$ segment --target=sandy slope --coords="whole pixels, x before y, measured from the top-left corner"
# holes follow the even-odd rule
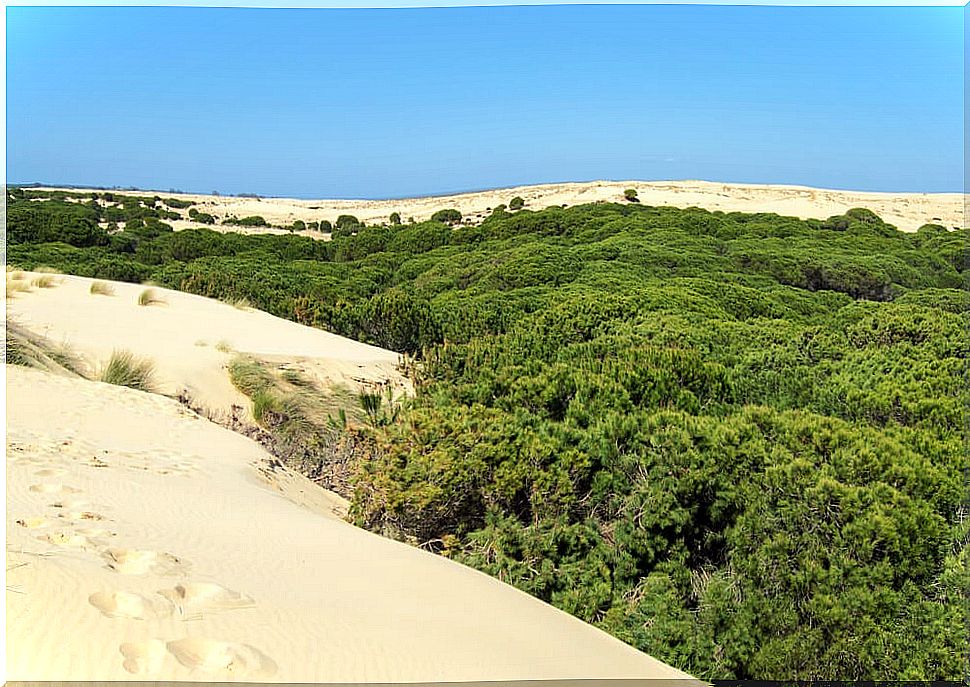
[[[630,180],[543,184],[445,196],[391,200],[303,200],[279,198],[256,199],[157,192],[162,197],[176,197],[194,200],[199,210],[223,218],[229,213],[240,217],[259,215],[274,224],[287,225],[299,218],[306,222],[326,219],[332,222],[341,214],[351,214],[368,223],[386,222],[391,212],[399,212],[406,223],[411,216],[417,221],[428,219],[436,210],[456,207],[471,221],[479,221],[500,204],[508,204],[513,197],[520,196],[527,202],[526,208],[536,210],[551,206],[572,205],[596,202],[623,202],[623,190],[632,187],[638,190],[640,200],[644,205],[687,207],[694,206],[712,210],[773,213],[804,218],[826,218],[856,207],[866,207],[903,231],[914,231],[926,223],[940,223],[948,228],[965,226],[965,194],[879,193],[830,190],[798,186],[740,184],[698,181],[636,181]],[[188,222],[176,222],[177,229],[195,225]],[[217,225],[211,229],[230,230]]]
[[[196,404],[224,413],[233,404],[248,406],[248,400],[231,385],[225,369],[236,351],[269,357],[282,356],[331,381],[356,386],[359,380],[370,382],[390,381],[399,387],[407,387],[407,381],[397,372],[398,354],[250,309],[244,310],[218,301],[171,290],[151,287],[165,303],[139,307],[138,298],[146,286],[111,281],[114,296],[91,295],[91,279],[71,276],[57,276],[58,286],[19,294],[7,302],[9,317],[57,344],[67,344],[94,372],[104,365],[113,349],[123,349],[149,358],[157,364],[160,392],[173,396],[184,390]]]
[[[420,550],[370,534],[338,519],[342,500],[277,464],[257,443],[198,417],[167,397],[10,365],[7,372],[7,679],[15,680],[403,681],[639,677],[686,677],[586,624],[482,574]],[[8,304],[16,319],[56,341],[67,340],[90,361],[104,360],[115,346],[154,356],[169,392],[193,383],[193,392],[217,405],[232,400],[223,369],[227,355],[214,350],[213,342],[227,338],[237,349],[280,356],[308,356],[326,375],[343,376],[392,374],[396,355],[261,314],[182,294],[166,292],[167,306],[136,306],[139,286],[116,284],[116,296],[91,296],[86,279],[67,278],[58,287],[15,296]]]

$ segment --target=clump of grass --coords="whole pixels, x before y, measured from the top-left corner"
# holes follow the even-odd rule
[[[220,340],[220,341],[216,343],[215,348],[218,352],[229,353],[233,350],[231,346],[228,342],[224,340]]]
[[[40,288],[51,288],[57,285],[55,278],[52,274],[40,274],[31,281],[31,285]]]
[[[26,292],[30,292],[30,285],[25,281],[6,279],[6,298],[12,298],[17,293]]]
[[[265,389],[260,389],[251,395],[253,419],[261,425],[266,425],[269,413],[280,413],[281,409],[281,401],[272,393]]]
[[[63,273],[56,268],[44,265],[35,267],[33,271],[36,273],[44,274],[48,274],[59,275]]]
[[[270,373],[254,360],[242,356],[231,361],[228,369],[231,382],[242,392],[252,398],[258,392],[268,390],[273,384],[273,379]]]
[[[249,299],[244,297],[239,298],[231,299],[224,301],[231,305],[235,308],[242,310],[249,310],[253,308],[253,306]]]
[[[23,280],[27,277],[24,271],[14,268],[11,270],[9,265],[8,267],[8,278],[12,280]]]
[[[154,289],[148,288],[141,292],[138,299],[138,304],[141,306],[146,306],[166,304],[166,302]]]
[[[38,368],[51,372],[73,376],[82,374],[82,364],[76,355],[65,345],[55,345],[47,339],[35,334],[18,324],[8,319],[6,323],[5,362],[12,364]]]
[[[113,296],[115,292],[114,287],[109,283],[101,281],[93,281],[90,286],[90,293],[94,295],[98,295]]]
[[[99,377],[102,382],[123,386],[148,392],[154,391],[156,387],[155,374],[155,366],[153,362],[147,359],[139,358],[127,351],[114,351],[103,369]]]
[[[297,387],[312,387],[313,385],[311,381],[295,370],[287,369],[283,369],[281,372],[281,376],[284,381]]]

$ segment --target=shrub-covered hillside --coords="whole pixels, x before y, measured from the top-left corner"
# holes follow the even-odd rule
[[[369,430],[359,445],[353,516],[359,524],[460,560],[563,608],[669,663],[704,678],[959,679],[964,668],[970,525],[965,483],[968,327],[967,230],[952,232],[930,225],[905,235],[864,209],[822,221],[624,204],[495,213],[480,226],[450,227],[439,222],[350,229],[330,243],[293,236],[247,236],[202,230],[172,232],[160,216],[117,232],[91,227],[77,203],[8,196],[8,261],[24,268],[47,265],[85,276],[155,282],[212,297],[243,298],[272,313],[421,357],[417,397],[389,424]]]

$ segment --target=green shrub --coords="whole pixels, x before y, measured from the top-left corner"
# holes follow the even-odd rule
[[[431,220],[445,224],[454,225],[461,221],[462,217],[461,212],[455,209],[444,209],[436,212],[431,216]]]
[[[352,215],[343,214],[345,215],[339,215],[334,224],[339,229],[355,228],[361,226],[359,219]]]
[[[515,196],[509,203],[509,209],[514,211],[522,209],[525,205],[525,201],[521,197]]]

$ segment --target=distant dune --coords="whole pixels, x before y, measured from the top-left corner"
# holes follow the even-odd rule
[[[637,190],[641,204],[659,206],[698,207],[714,211],[769,212],[802,218],[827,218],[855,207],[866,207],[903,231],[914,231],[927,222],[952,228],[965,226],[965,195],[957,193],[881,193],[829,190],[797,186],[734,184],[700,181],[640,181],[630,180],[533,185],[452,195],[391,200],[308,200],[277,198],[251,198],[154,192],[163,197],[176,197],[195,201],[199,210],[223,219],[228,213],[241,217],[258,215],[275,225],[288,225],[297,219],[307,222],[323,220],[334,222],[340,214],[350,214],[369,224],[387,222],[391,212],[398,212],[404,222],[427,220],[436,210],[456,208],[472,223],[483,220],[493,208],[519,195],[526,203],[526,209],[538,210],[551,206],[569,206],[598,202],[624,202],[623,191],[629,187]],[[173,222],[176,229],[199,225],[185,220]],[[219,230],[268,231],[258,229],[215,226]],[[118,194],[147,195],[148,191],[112,192]]]
[[[37,369],[7,364],[7,679],[38,681],[161,680],[307,682],[379,682],[603,678],[685,678],[689,677],[571,616],[483,574],[418,549],[360,530],[339,519],[343,500],[279,464],[255,442],[201,418],[170,397]],[[194,296],[156,289],[154,305],[137,305],[142,286],[110,282],[101,294],[90,293],[91,279],[56,276],[52,287],[17,293],[7,303],[12,319],[53,344],[70,346],[86,366],[98,367],[119,347],[153,358],[167,395],[186,389],[215,409],[241,400],[223,370],[231,349],[288,359],[334,380],[386,380],[403,385],[395,370],[396,354],[255,312]]]

